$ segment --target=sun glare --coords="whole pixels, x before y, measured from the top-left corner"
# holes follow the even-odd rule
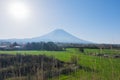
[[[19,20],[22,20],[28,18],[30,14],[30,10],[26,4],[21,2],[12,2],[14,3],[10,3],[8,6],[8,8],[9,14],[12,15],[10,16]]]

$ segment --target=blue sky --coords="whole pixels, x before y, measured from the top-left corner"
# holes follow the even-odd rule
[[[101,43],[120,43],[120,36],[119,38],[120,30],[120,0],[0,0],[0,39],[7,38],[24,38],[40,36],[45,34],[58,28],[63,29],[79,38],[94,42]],[[10,15],[8,11],[9,11],[9,7],[6,6],[9,4],[11,4],[17,1],[23,3],[28,8],[30,12],[29,13],[30,15],[28,19],[24,19],[24,18],[20,20],[19,19],[15,19],[15,17],[14,15]]]

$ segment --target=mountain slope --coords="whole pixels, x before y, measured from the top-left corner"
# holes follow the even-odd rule
[[[57,29],[43,36],[34,38],[33,37],[32,41],[40,41],[38,40],[43,41],[49,42],[47,41],[57,42],[70,43],[90,43],[90,42],[80,39],[72,35],[61,29]]]

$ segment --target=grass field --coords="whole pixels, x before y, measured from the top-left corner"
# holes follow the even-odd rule
[[[85,49],[85,53],[82,53],[78,50],[80,49],[74,48],[70,48],[65,51],[0,51],[0,54],[14,54],[18,53],[16,54],[33,55],[38,55],[43,54],[49,56],[53,56],[58,59],[66,62],[70,62],[72,56],[76,56],[78,58],[78,62],[80,66],[81,65],[85,67],[89,68],[92,70],[83,69],[79,69],[75,72],[74,72],[69,75],[61,75],[58,77],[56,77],[49,80],[120,80],[120,58],[106,58],[97,56],[87,55],[84,54],[88,53],[99,53],[100,51],[99,49]],[[102,50],[102,53],[106,53],[111,55],[112,54],[120,54],[120,51],[118,50],[114,50],[104,49],[106,50]]]
[[[116,54],[120,54],[120,50],[112,49],[101,49],[103,50],[99,49],[85,49],[85,52],[88,53],[96,53],[107,54],[111,55]]]

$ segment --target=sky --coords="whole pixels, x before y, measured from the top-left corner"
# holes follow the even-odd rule
[[[120,36],[119,38],[120,30],[120,0],[0,0],[0,39],[19,38],[29,38],[41,36],[52,31],[56,29],[63,29],[68,32],[81,39],[97,43],[105,43],[120,44]]]

